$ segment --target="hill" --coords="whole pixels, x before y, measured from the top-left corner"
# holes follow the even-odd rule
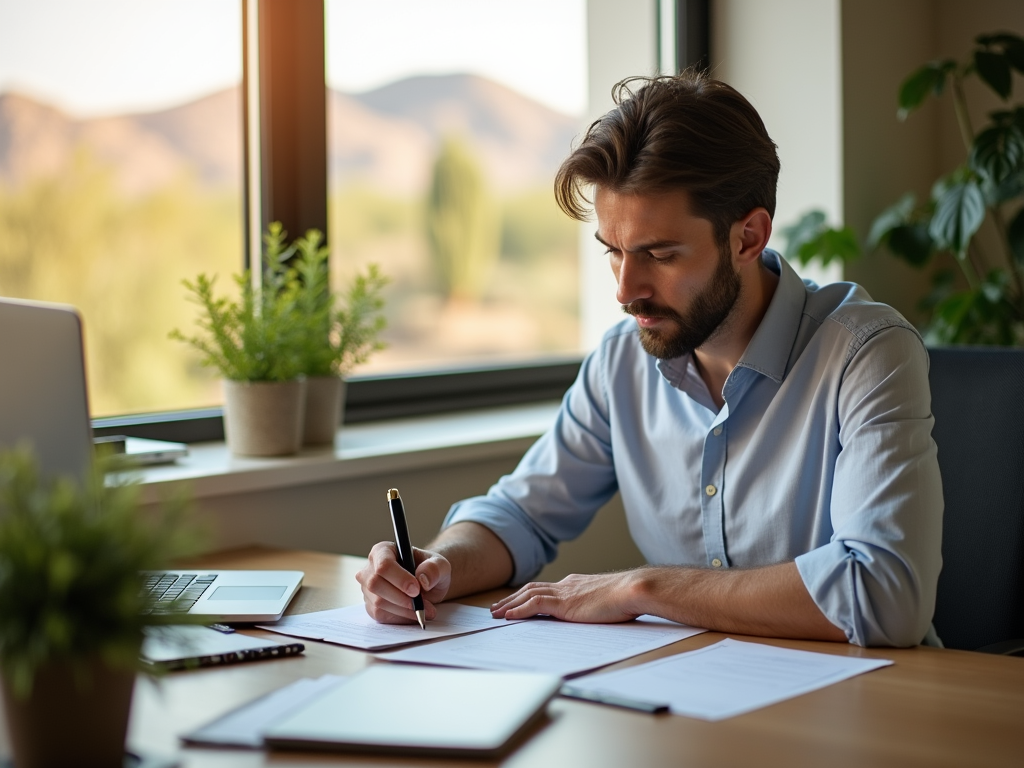
[[[424,190],[437,146],[445,135],[461,136],[475,149],[495,186],[503,192],[548,183],[577,131],[577,120],[554,111],[498,83],[471,74],[411,77],[362,94],[328,93],[329,169],[334,185],[358,181],[393,193],[414,194]],[[78,119],[22,93],[0,94],[0,181],[17,186],[37,176],[63,172],[81,147],[113,169],[120,187],[131,194],[159,188],[182,172],[193,173],[202,185],[213,188],[238,187],[241,179],[241,103],[237,87],[158,112]]]

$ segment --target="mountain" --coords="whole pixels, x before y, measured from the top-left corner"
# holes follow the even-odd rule
[[[374,113],[419,129],[430,149],[428,156],[420,158],[423,168],[416,168],[418,181],[425,186],[434,153],[441,140],[448,135],[462,137],[477,151],[493,183],[501,190],[550,183],[555,171],[570,149],[570,143],[580,127],[576,119],[559,113],[503,85],[479,76],[462,74],[413,77],[394,82],[372,91],[348,97]],[[333,108],[344,95],[335,92],[329,105]],[[342,131],[343,121],[335,119]]]
[[[164,186],[181,173],[191,171],[207,186],[224,186],[238,183],[241,167],[240,136],[236,136],[240,103],[237,89],[230,89],[160,112],[79,120],[24,95],[12,93],[0,95],[0,179],[15,186],[37,177],[60,173],[70,165],[77,150],[84,147],[101,163],[114,169],[119,186],[128,193],[139,193]]]
[[[498,83],[473,75],[411,77],[368,92],[353,95],[331,90],[328,95],[329,171],[333,184],[359,182],[394,193],[415,194],[425,189],[438,145],[447,136],[459,136],[474,148],[497,190],[507,191],[549,182],[578,129],[577,120],[556,112]],[[78,147],[84,147],[99,161],[113,168],[119,187],[131,194],[159,188],[182,172],[191,172],[206,187],[223,188],[241,184],[241,108],[239,90],[235,87],[162,111],[79,120],[23,94],[0,94],[0,181],[17,186],[37,176],[59,173],[70,164]]]

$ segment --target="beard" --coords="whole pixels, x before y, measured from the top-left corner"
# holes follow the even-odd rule
[[[672,359],[690,354],[705,343],[723,328],[738,298],[741,284],[739,276],[732,267],[730,255],[724,249],[720,249],[718,265],[710,281],[695,296],[685,316],[670,307],[661,306],[642,298],[622,307],[626,314],[670,319],[675,326],[675,330],[660,330],[639,328],[640,343],[647,353],[659,359]]]

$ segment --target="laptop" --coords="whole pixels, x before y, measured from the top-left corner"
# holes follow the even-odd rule
[[[27,444],[33,448],[43,475],[84,478],[91,464],[94,449],[88,403],[81,318],[73,306],[0,298],[0,450]],[[160,605],[207,618],[212,622],[269,622],[278,620],[302,584],[302,571],[242,571],[190,569],[145,574],[145,584]]]
[[[207,619],[209,623],[234,623],[273,622],[279,620],[301,585],[304,574],[300,571],[270,571],[183,569],[144,572],[144,588],[155,601],[155,610],[178,611]]]
[[[93,441],[96,447],[102,446],[112,454],[115,459],[122,461],[128,468],[172,463],[188,456],[188,447],[184,443],[133,437],[121,435],[95,437]]]

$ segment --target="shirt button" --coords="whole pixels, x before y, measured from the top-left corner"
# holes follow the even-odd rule
[[[720,559],[716,558],[712,560],[712,566],[716,568],[718,568],[722,566],[722,562]]]
[[[716,495],[717,490],[715,486],[710,484],[706,486],[705,492],[708,497]]]
[[[720,436],[722,432],[722,427],[720,426],[716,427],[713,431],[713,435],[716,436]]]

